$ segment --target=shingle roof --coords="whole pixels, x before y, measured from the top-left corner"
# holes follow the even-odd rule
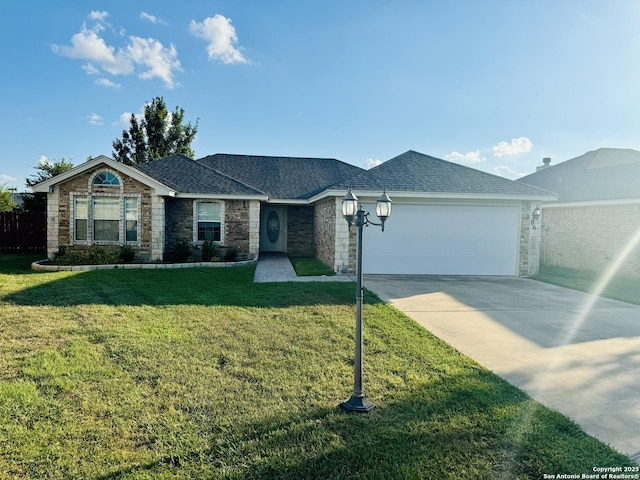
[[[378,190],[416,192],[466,194],[544,196],[550,193],[528,185],[517,183],[511,180],[440,159],[410,150],[352,178],[339,183],[334,187],[343,188],[351,187],[355,190]]]
[[[216,194],[227,195],[265,195],[261,191],[223,174],[197,161],[182,155],[172,155],[172,156],[160,159],[144,164],[136,165],[135,168],[155,179],[178,192],[183,193]]]
[[[601,148],[542,170],[521,178],[519,182],[550,190],[558,194],[558,202],[586,201],[628,199],[640,199],[640,152],[629,149]]]
[[[226,175],[266,193],[269,197],[279,199],[307,199],[324,190],[336,183],[365,171],[360,168],[335,159],[287,157],[217,154],[198,159],[198,162]]]

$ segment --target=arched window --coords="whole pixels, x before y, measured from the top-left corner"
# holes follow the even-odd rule
[[[113,173],[107,172],[102,172],[95,176],[93,181],[93,185],[112,186],[119,186],[120,184],[119,180]]]

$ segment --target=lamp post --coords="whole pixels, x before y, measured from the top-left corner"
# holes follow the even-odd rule
[[[385,222],[391,214],[391,201],[385,191],[377,200],[376,213],[381,223],[376,223],[369,220],[369,212],[365,212],[363,205],[358,203],[358,199],[349,189],[342,202],[342,213],[350,228],[355,219],[357,230],[356,276],[357,280],[356,303],[356,327],[354,373],[354,388],[351,397],[340,404],[341,408],[349,412],[364,413],[368,412],[376,406],[367,399],[363,392],[362,385],[362,314],[363,292],[362,247],[363,227],[370,225],[381,226],[383,232]]]

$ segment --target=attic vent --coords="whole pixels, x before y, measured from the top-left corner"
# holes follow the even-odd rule
[[[550,167],[551,159],[550,157],[547,157],[543,158],[543,165],[536,168],[536,171],[539,171],[547,168]]]

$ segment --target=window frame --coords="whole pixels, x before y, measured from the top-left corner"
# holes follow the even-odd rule
[[[220,235],[218,240],[212,240],[217,245],[224,245],[225,239],[225,202],[220,200],[202,199],[193,201],[193,243],[200,245],[208,240],[200,238],[200,223],[219,223],[219,227]],[[219,205],[219,219],[207,220],[199,220],[199,206],[203,204],[212,204]]]
[[[105,245],[121,243],[122,198],[111,195],[93,195],[91,198],[91,206],[90,213],[92,225],[92,235],[91,242],[97,244],[105,244]],[[96,222],[116,222],[115,231],[117,239],[97,238],[98,232],[102,233],[107,229],[98,229]],[[108,208],[116,206],[117,214],[112,217],[108,216],[114,208]],[[110,204],[100,206],[98,201],[111,200]],[[101,212],[99,217],[97,212],[99,210],[104,210],[106,215]],[[115,233],[112,230],[111,234]]]
[[[107,170],[96,172],[91,181],[91,186],[110,187],[121,187],[121,181],[119,177],[114,173]]]
[[[72,243],[77,244],[89,244],[89,209],[90,197],[87,195],[77,194],[79,195],[71,195],[71,202],[72,209],[71,220],[71,232]],[[84,231],[84,238],[78,238],[78,220],[84,220],[85,224]],[[84,208],[85,212],[84,217],[78,218],[78,200],[84,200]]]
[[[70,221],[70,239],[71,245],[123,245],[140,246],[142,242],[142,225],[141,221],[142,199],[142,193],[124,193],[123,180],[118,172],[106,169],[96,170],[88,179],[87,191],[70,192],[69,197]],[[96,239],[96,227],[95,222],[101,220],[116,221],[115,218],[102,219],[96,216],[96,200],[105,199],[116,199],[118,213],[117,239]],[[81,230],[78,226],[78,221],[86,220],[86,238],[78,238],[78,234]],[[135,239],[127,240],[130,222],[135,222]],[[86,213],[82,211],[82,201],[86,202]],[[98,179],[108,178],[110,183],[104,183]],[[78,218],[78,212],[86,216],[86,218]],[[115,209],[115,201],[110,208]]]

